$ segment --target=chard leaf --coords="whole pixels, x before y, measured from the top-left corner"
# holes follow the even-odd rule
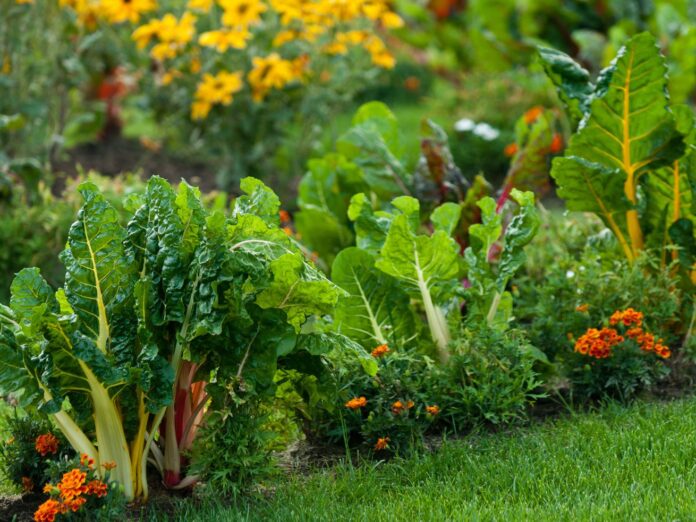
[[[650,171],[669,165],[684,153],[682,134],[678,132],[666,95],[666,68],[653,37],[645,32],[629,40],[609,67],[600,74],[590,108],[590,112],[583,120],[578,131],[571,139],[564,158],[556,158],[551,173],[559,186],[559,195],[568,201],[570,210],[596,211],[616,236],[627,257],[632,261],[643,247],[643,233],[637,210],[639,178]]]
[[[462,206],[459,204],[449,202],[441,205],[434,210],[430,218],[435,231],[444,231],[448,236],[452,236],[458,226],[461,216],[462,210]]]
[[[344,354],[349,354],[357,358],[365,372],[371,376],[375,376],[378,371],[377,361],[359,344],[342,334],[333,332],[320,332],[300,336],[298,340],[298,348],[306,351],[315,356],[325,355],[333,351],[338,351]]]
[[[40,274],[39,268],[25,268],[16,275],[11,286],[11,295],[10,306],[16,316],[18,321],[23,322],[30,322],[34,314],[37,307],[44,305],[47,312],[58,313],[60,308],[53,291],[50,286]]]
[[[540,47],[538,51],[541,63],[547,75],[555,85],[560,99],[564,103],[573,122],[577,124],[589,110],[590,103],[594,88],[590,80],[590,73],[563,52],[553,49]]]
[[[277,195],[261,181],[252,177],[246,177],[241,180],[240,187],[245,194],[238,197],[233,202],[231,214],[233,218],[243,214],[252,214],[258,216],[268,223],[277,225],[279,222],[280,201]]]
[[[295,214],[295,225],[301,237],[301,241],[330,265],[338,252],[353,243],[353,234],[347,226],[332,213],[321,209],[305,208]]]
[[[262,309],[277,308],[285,312],[288,321],[298,333],[306,319],[314,315],[324,315],[331,312],[337,301],[339,292],[335,285],[327,280],[305,263],[301,255],[290,253],[283,255],[271,262],[270,268],[273,278],[272,282],[256,297],[256,302]]]
[[[382,199],[388,199],[396,195],[405,193],[408,179],[407,173],[399,158],[401,151],[398,126],[396,119],[386,106],[378,102],[371,102],[360,108],[353,121],[354,126],[338,139],[336,146],[338,152],[361,169],[365,183]]]
[[[107,352],[109,341],[113,342],[111,328],[111,317],[128,307],[131,301],[131,290],[136,278],[133,264],[125,255],[123,244],[126,234],[119,222],[118,214],[99,192],[94,184],[88,182],[80,185],[79,190],[86,201],[78,215],[77,221],[71,226],[68,236],[68,245],[61,255],[61,259],[66,267],[65,293],[69,303],[79,318],[85,333],[94,338],[100,351]]]
[[[348,212],[348,216],[354,223],[357,246],[362,249],[376,254],[381,248],[385,240],[391,221],[391,217],[380,211],[375,212],[365,193],[359,193],[352,196]]]
[[[396,280],[375,268],[375,256],[356,247],[350,247],[340,252],[333,263],[331,280],[348,293],[339,297],[334,314],[334,320],[338,331],[358,342],[369,351],[378,345],[387,343],[398,347],[409,344],[416,336],[416,324],[408,295],[400,289]]]
[[[495,201],[488,197],[478,202],[482,212],[482,223],[474,225],[470,228],[470,245],[464,253],[470,287],[467,292],[468,318],[474,322],[485,322],[490,326],[497,329],[504,329],[512,317],[512,296],[505,290],[508,282],[525,261],[524,247],[532,240],[538,229],[540,220],[534,204],[534,193],[512,190],[512,197],[521,206],[505,231],[502,250],[497,268],[490,262],[491,248],[499,239],[503,231],[501,214],[496,213]]]
[[[437,348],[440,359],[444,362],[449,358],[448,345],[451,337],[442,307],[459,294],[461,288],[458,278],[460,270],[457,243],[442,230],[434,232],[431,236],[417,235],[413,232],[408,214],[400,214],[393,219],[385,242],[375,266],[398,280],[405,291],[422,302],[433,340]]]

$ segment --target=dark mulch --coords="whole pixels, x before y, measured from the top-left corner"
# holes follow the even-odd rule
[[[33,517],[34,513],[38,507],[45,499],[44,495],[33,493],[22,495],[0,496],[0,520],[4,522],[26,522],[33,521]]]
[[[62,158],[52,163],[53,170],[63,174],[56,181],[54,191],[59,194],[64,186],[64,177],[75,177],[81,168],[87,170],[94,170],[106,176],[113,176],[123,172],[139,172],[145,177],[158,175],[172,182],[179,182],[182,178],[192,185],[200,187],[205,193],[217,189],[214,170],[209,164],[189,158],[178,157],[170,151],[148,149],[137,140],[128,139],[120,136],[114,136],[107,140],[81,145],[65,152]]]

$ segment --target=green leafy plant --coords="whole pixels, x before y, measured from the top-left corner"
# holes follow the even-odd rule
[[[204,210],[198,191],[182,182],[177,193],[164,180],[153,177],[144,195],[133,203],[134,215],[126,228],[119,223],[119,215],[90,182],[79,187],[86,201],[68,235],[68,247],[60,257],[66,266],[66,286],[55,294],[36,269],[21,270],[13,283],[10,307],[2,307],[0,387],[18,395],[21,405],[38,407],[50,415],[75,449],[100,463],[116,462],[112,477],[123,486],[126,499],[147,495],[145,468],[149,451],[170,486],[185,487],[196,477],[182,478],[183,454],[190,447],[206,410],[215,411],[214,387],[223,386],[228,378],[245,379],[260,393],[272,393],[278,357],[292,365],[295,353],[307,363],[318,364],[320,355],[342,344],[342,337],[301,330],[308,317],[330,313],[340,291],[307,262],[289,237],[277,227],[279,201],[276,195],[257,180],[245,179],[241,187],[248,193],[235,199],[229,221],[221,213]],[[152,443],[159,431],[161,448]]]
[[[609,67],[603,70],[595,83],[590,82],[589,74],[563,54],[542,49],[540,55],[573,119],[583,121],[571,139],[563,157],[554,160],[551,174],[560,186],[558,192],[570,210],[595,212],[613,233],[627,259],[633,262],[644,249],[654,245],[659,249],[664,264],[667,260],[670,245],[682,246],[685,271],[692,271],[693,231],[694,215],[690,185],[696,173],[693,168],[694,146],[694,120],[692,111],[684,106],[671,107],[666,92],[666,66],[653,37],[645,33],[629,40]]]
[[[529,342],[522,330],[501,331],[486,327],[481,327],[474,330],[465,330],[455,343],[451,360],[440,380],[441,388],[438,392],[438,402],[442,408],[442,421],[456,431],[470,428],[478,424],[506,425],[526,419],[529,406],[543,395],[541,380],[535,367],[548,361],[543,353]]]

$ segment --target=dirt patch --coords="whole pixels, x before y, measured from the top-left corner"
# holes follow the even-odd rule
[[[17,495],[0,497],[0,519],[4,522],[26,522],[33,521],[33,517],[34,513],[39,506],[45,499],[42,494],[33,494]]]
[[[123,172],[139,172],[146,178],[156,174],[172,182],[178,182],[183,178],[192,185],[200,187],[205,193],[217,189],[213,167],[207,163],[177,156],[163,150],[152,150],[145,147],[137,140],[132,140],[121,137],[114,137],[107,140],[81,145],[66,152],[61,159],[53,163],[53,170],[63,174],[57,178],[54,190],[57,194],[63,190],[65,177],[75,177],[81,168],[87,170],[93,169],[104,175],[113,176]]]

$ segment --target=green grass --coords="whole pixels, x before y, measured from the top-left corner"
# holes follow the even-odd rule
[[[388,463],[373,463],[354,469],[346,466],[297,477],[281,482],[271,500],[258,500],[242,504],[237,508],[185,506],[179,517],[181,521],[286,520],[532,520],[536,521],[619,520],[693,520],[696,515],[696,442],[693,435],[696,422],[696,398],[667,403],[637,404],[628,408],[611,405],[599,413],[585,413],[507,433],[490,434],[449,442],[436,454]]]

